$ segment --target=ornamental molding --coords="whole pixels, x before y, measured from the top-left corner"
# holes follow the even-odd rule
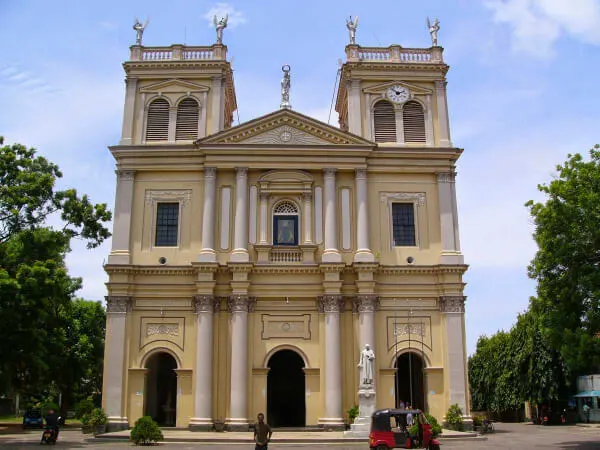
[[[411,336],[413,335],[421,337],[423,339],[426,335],[426,329],[424,323],[411,323],[413,324],[405,323],[401,323],[394,326],[393,335],[397,337],[400,336]]]
[[[191,200],[192,192],[191,190],[146,190],[145,196],[145,200],[147,204],[151,204],[160,201],[181,201],[185,205]]]
[[[387,203],[395,201],[414,202],[418,206],[424,206],[426,199],[426,194],[422,192],[395,192],[397,193],[382,192],[380,195],[380,199],[382,203]]]
[[[217,170],[217,168],[215,167],[206,167],[205,165],[204,170],[204,177],[207,178],[216,178]]]
[[[291,265],[287,266],[280,266],[274,265],[268,264],[270,265],[256,265],[253,269],[253,273],[262,274],[305,274],[316,275],[321,273],[320,267],[316,265],[299,265],[295,266]]]
[[[248,167],[236,167],[236,177],[241,177],[246,178],[248,174]]]
[[[344,312],[345,308],[345,298],[341,295],[324,295],[317,298],[317,308],[320,313],[337,313]]]
[[[420,275],[424,274],[436,276],[441,275],[463,275],[469,267],[466,265],[452,265],[418,266],[406,266],[380,266],[377,271],[378,274],[395,276],[400,275]]]
[[[335,177],[337,170],[336,168],[325,168],[323,169],[324,177],[327,178],[335,178]]]
[[[439,307],[441,312],[446,313],[465,313],[465,306],[466,296],[444,296],[439,298]]]
[[[146,330],[146,336],[148,337],[156,335],[162,335],[172,337],[178,337],[180,333],[179,324],[164,324],[162,323],[158,324],[152,323],[147,325]]]
[[[254,312],[255,307],[256,303],[256,297],[252,297],[245,295],[230,295],[227,299],[227,305],[229,313],[240,312]]]
[[[108,264],[104,266],[106,272],[110,275],[122,274],[146,276],[166,275],[173,276],[195,276],[199,271],[193,267],[171,266],[172,267],[164,266],[130,266],[108,265]]]
[[[131,170],[118,170],[116,171],[119,181],[133,181],[135,176],[135,171]]]
[[[438,183],[454,183],[455,181],[456,173],[454,172],[445,172],[441,173],[436,173]]]
[[[371,294],[365,295],[357,295],[353,300],[353,313],[367,313],[376,312],[379,308],[379,296]]]
[[[218,312],[220,308],[220,301],[212,295],[197,295],[193,297],[193,302],[194,312],[197,314],[206,312],[211,313]]]
[[[107,306],[107,313],[126,313],[132,310],[132,297],[128,296],[106,296],[105,298]]]

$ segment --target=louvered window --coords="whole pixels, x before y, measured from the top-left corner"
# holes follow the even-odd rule
[[[396,124],[395,111],[393,105],[387,101],[383,100],[377,102],[374,106],[374,120],[375,142],[397,142],[396,129]]]
[[[147,113],[146,141],[164,141],[168,140],[169,120],[169,103],[164,99],[156,99],[149,105]]]
[[[192,140],[198,137],[199,104],[193,99],[189,98],[180,102],[177,111],[176,134],[176,140]]]
[[[425,120],[424,112],[422,105],[414,101],[408,101],[403,108],[403,117],[404,137],[405,143],[426,143]]]

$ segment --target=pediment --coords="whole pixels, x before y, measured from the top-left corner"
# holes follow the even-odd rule
[[[374,146],[372,142],[292,110],[282,109],[199,140],[197,142],[201,144],[252,144],[275,145],[304,145],[308,146],[335,145]]]
[[[205,92],[209,91],[209,87],[201,84],[185,80],[175,79],[169,79],[146,86],[140,89],[140,92],[147,93],[155,93],[159,92],[164,93],[176,93],[199,92]]]
[[[366,93],[377,94],[383,94],[390,87],[395,85],[399,85],[404,87],[408,89],[412,94],[421,95],[432,94],[433,90],[428,89],[409,83],[402,81],[392,81],[388,82],[370,86],[362,90]]]

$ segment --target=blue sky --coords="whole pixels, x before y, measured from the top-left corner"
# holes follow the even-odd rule
[[[60,166],[65,175],[60,186],[73,186],[100,202],[114,203],[114,163],[106,147],[119,142],[124,95],[122,62],[128,58],[128,48],[134,41],[133,18],[151,19],[144,36],[144,45],[168,45],[175,43],[206,46],[214,42],[214,31],[207,19],[213,10],[230,12],[230,21],[224,39],[233,62],[241,122],[278,109],[280,68],[284,62],[292,65],[292,102],[294,109],[327,122],[338,58],[343,58],[347,35],[344,19],[349,14],[360,16],[357,43],[367,46],[429,46],[429,37],[425,24],[427,16],[441,18],[440,43],[445,49],[445,60],[450,66],[448,90],[453,142],[466,150],[459,163],[457,181],[462,247],[470,268],[466,276],[468,353],[473,352],[478,336],[509,328],[535,291],[535,284],[527,278],[526,268],[536,249],[531,237],[531,221],[524,203],[530,199],[541,199],[535,185],[551,180],[555,165],[563,161],[570,152],[586,152],[598,139],[600,85],[597,80],[600,57],[600,0],[404,0],[369,2],[361,1],[232,1],[225,3],[202,1],[104,1],[100,2],[3,0],[0,4],[0,132],[8,142],[19,142],[32,146]],[[109,243],[91,252],[76,242],[68,259],[70,274],[84,278],[83,298],[103,299],[106,276],[100,267],[109,252]]]

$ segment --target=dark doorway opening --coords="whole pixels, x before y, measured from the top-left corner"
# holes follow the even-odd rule
[[[306,423],[305,386],[304,362],[298,353],[291,350],[280,350],[270,357],[268,364],[269,370],[267,377],[267,421],[273,427],[304,427]]]
[[[396,407],[399,408],[402,401],[406,405],[410,404],[414,408],[426,410],[425,397],[424,363],[422,357],[418,354],[414,352],[406,352],[397,357],[396,364],[397,369],[395,379],[396,392],[395,401]]]
[[[170,354],[163,352],[154,354],[150,357],[146,365],[147,370],[144,415],[152,417],[160,426],[167,427],[174,427],[176,423],[177,377],[175,370],[177,367],[177,362]]]

